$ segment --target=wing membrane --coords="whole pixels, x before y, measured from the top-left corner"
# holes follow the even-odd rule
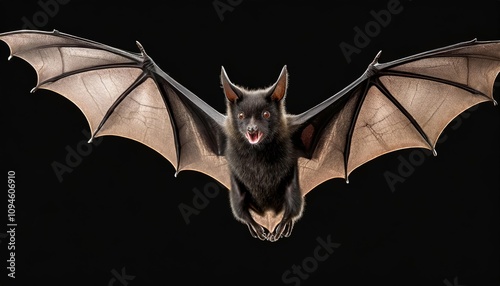
[[[297,147],[303,155],[299,160],[301,187],[304,195],[316,186],[327,180],[335,178],[343,178],[347,180],[350,173],[363,164],[384,154],[406,148],[425,148],[435,151],[436,144],[442,131],[455,117],[474,105],[488,101],[493,101],[493,86],[500,69],[500,41],[479,42],[474,40],[426,52],[384,64],[377,63],[378,56],[363,75],[346,88],[317,106],[295,117],[294,124],[297,131],[294,136]],[[320,123],[326,119],[327,124]]]
[[[33,66],[37,74],[37,85],[34,90],[40,88],[50,90],[60,94],[74,103],[84,114],[89,124],[93,137],[108,135],[119,136],[137,141],[155,150],[171,162],[176,169],[176,174],[183,170],[192,170],[201,172],[213,177],[225,186],[229,186],[229,176],[226,161],[224,157],[224,136],[222,128],[224,117],[161,70],[144,51],[138,43],[141,54],[131,53],[89,40],[58,32],[28,31],[16,31],[0,34],[0,39],[8,44],[12,56],[22,58]]]

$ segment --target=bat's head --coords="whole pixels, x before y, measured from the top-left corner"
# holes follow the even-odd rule
[[[231,135],[235,135],[240,139],[242,139],[252,146],[260,146],[272,142],[286,130],[286,120],[284,103],[287,87],[287,71],[286,66],[284,66],[278,79],[274,84],[266,88],[251,90],[231,83],[223,67],[221,73],[221,82],[223,90],[227,100],[227,108],[228,124],[231,131]]]

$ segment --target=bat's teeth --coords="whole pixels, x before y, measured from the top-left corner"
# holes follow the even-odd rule
[[[9,55],[8,60],[9,62],[13,57],[13,55]]]
[[[176,179],[179,172],[177,170],[174,174],[174,176]]]
[[[437,156],[437,153],[436,149],[434,149],[432,150],[433,156]]]
[[[93,135],[88,141],[87,143],[89,144],[92,143],[93,139]]]
[[[349,185],[349,178],[347,176],[345,180],[347,185],[348,183]]]
[[[30,93],[34,93],[38,88],[38,86],[35,87],[30,90]]]
[[[498,103],[494,98],[493,101],[494,106],[497,106],[498,104]]]

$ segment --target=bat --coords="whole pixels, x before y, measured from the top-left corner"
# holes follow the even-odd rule
[[[175,175],[184,170],[191,170],[203,173],[215,179],[228,189],[232,213],[237,221],[246,224],[252,236],[261,240],[274,241],[290,236],[294,225],[303,214],[306,195],[321,183],[336,178],[348,179],[350,174],[363,164],[384,154],[407,148],[422,148],[430,150],[436,155],[435,147],[441,133],[452,120],[468,108],[484,102],[496,102],[493,97],[493,86],[500,69],[500,41],[481,41],[473,40],[439,48],[385,63],[379,63],[380,51],[362,75],[343,89],[317,105],[299,114],[287,114],[285,101],[288,85],[288,68],[284,66],[275,83],[264,88],[251,89],[232,83],[222,66],[220,81],[226,104],[225,114],[216,110],[160,69],[146,53],[141,44],[137,42],[139,53],[133,53],[57,31],[22,30],[2,33],[0,39],[9,45],[11,55],[25,60],[37,71],[37,84],[33,90],[46,89],[60,94],[75,104],[85,116],[89,124],[92,140],[98,136],[113,135],[135,140],[155,150],[175,167]]]

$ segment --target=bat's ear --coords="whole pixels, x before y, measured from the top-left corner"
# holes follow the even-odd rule
[[[271,87],[272,92],[271,95],[271,99],[275,101],[279,101],[283,99],[285,97],[287,88],[288,80],[288,76],[287,67],[285,64],[282,69],[278,79],[276,83]]]
[[[221,83],[224,93],[226,97],[230,102],[234,102],[240,98],[240,97],[237,92],[237,88],[229,79],[225,70],[223,66],[221,68],[221,74],[220,79],[221,77]]]

